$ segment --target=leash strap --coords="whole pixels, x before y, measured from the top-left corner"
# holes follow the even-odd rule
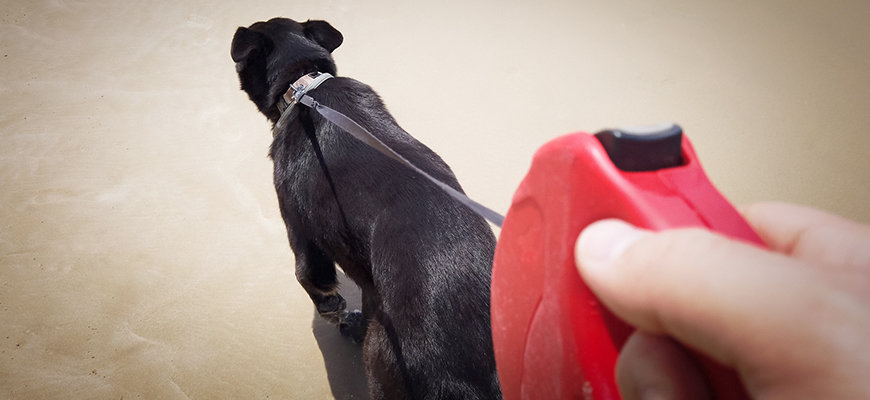
[[[319,103],[308,95],[303,94],[295,99],[300,103],[311,108],[358,140],[411,169],[426,178],[456,200],[500,228],[503,223],[505,217],[477,202],[425,172],[399,154],[353,120],[337,111]],[[306,91],[312,89],[308,87]]]

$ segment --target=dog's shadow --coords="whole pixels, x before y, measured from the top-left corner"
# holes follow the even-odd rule
[[[332,394],[336,400],[353,399],[369,399],[368,391],[362,355],[362,345],[352,343],[350,339],[341,335],[337,326],[329,323],[318,315],[314,309],[312,325],[313,333],[323,357]],[[337,271],[342,295],[347,300],[347,310],[361,309],[361,301],[359,288],[339,270]]]

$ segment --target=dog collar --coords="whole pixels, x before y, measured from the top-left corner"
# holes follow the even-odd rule
[[[286,114],[307,92],[316,88],[325,81],[334,77],[328,73],[313,72],[303,76],[293,83],[283,95],[279,99],[277,106],[282,115]]]
[[[278,131],[283,128],[289,115],[294,107],[306,93],[316,88],[325,81],[333,77],[330,73],[313,72],[303,76],[293,83],[283,95],[279,99],[277,106],[281,114],[279,119],[273,127],[273,138],[277,135]]]

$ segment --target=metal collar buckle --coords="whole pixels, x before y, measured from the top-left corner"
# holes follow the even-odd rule
[[[281,97],[277,105],[279,110],[282,114],[295,105],[302,97],[306,93],[318,87],[323,82],[333,77],[332,75],[328,73],[313,72],[303,76],[293,83]]]

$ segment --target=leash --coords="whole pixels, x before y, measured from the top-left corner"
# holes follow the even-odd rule
[[[356,139],[423,176],[447,194],[479,215],[499,227],[503,225],[504,216],[475,201],[469,197],[430,175],[395,151],[353,120],[340,112],[318,102],[306,93],[320,85],[324,81],[333,77],[331,74],[315,72],[306,75],[295,82],[282,97],[277,106],[282,113],[273,131],[273,136],[282,125],[292,109],[298,102],[316,111],[326,119],[336,125]]]

